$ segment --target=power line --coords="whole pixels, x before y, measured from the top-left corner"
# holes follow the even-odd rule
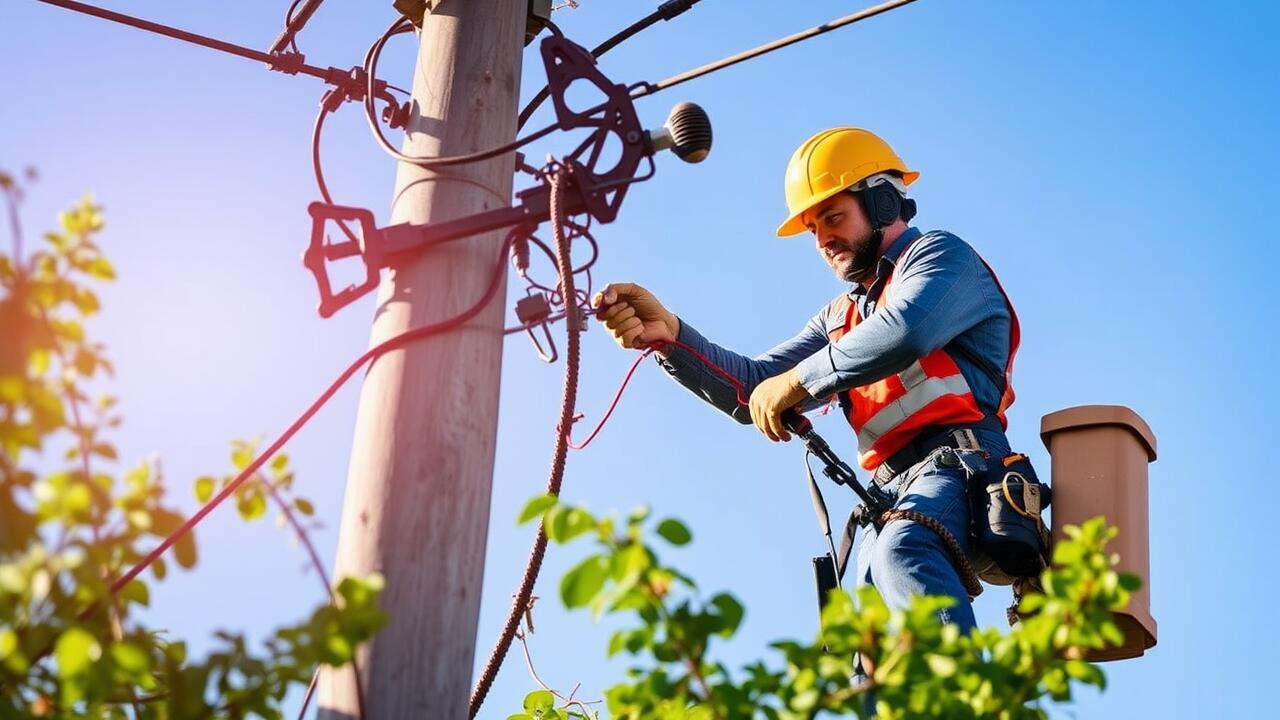
[[[285,27],[281,34],[273,43],[268,52],[273,54],[282,53],[287,46],[295,53],[299,53],[295,40],[296,34],[300,32],[324,0],[293,0],[287,11]]]
[[[271,54],[247,47],[117,12],[71,0],[35,0],[42,3],[84,14],[233,55],[263,63],[271,69],[288,74],[303,74],[321,79],[330,84],[341,87],[350,83],[351,71],[333,67],[323,68],[305,63],[302,53]]]
[[[638,92],[633,94],[633,98],[640,98],[726,68],[825,33],[911,3],[916,0],[890,0],[883,3],[836,19],[800,32],[779,39],[665,79],[656,83],[643,85]]]

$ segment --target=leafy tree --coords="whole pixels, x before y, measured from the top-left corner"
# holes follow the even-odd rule
[[[88,196],[59,217],[59,229],[43,234],[42,245],[24,256],[18,212],[24,180],[0,172],[12,230],[12,252],[0,252],[0,717],[185,718],[212,717],[281,717],[280,705],[290,687],[306,686],[318,663],[338,667],[350,664],[356,649],[386,622],[378,606],[381,577],[342,579],[330,603],[321,604],[301,623],[279,629],[257,650],[235,632],[217,632],[214,649],[202,658],[190,657],[185,642],[147,627],[138,612],[150,602],[149,579],[133,578],[114,595],[108,590],[124,572],[186,520],[165,498],[165,481],[159,461],[148,460],[121,471],[119,454],[108,438],[123,422],[111,394],[90,395],[92,387],[103,386],[113,369],[102,344],[89,339],[83,322],[101,308],[91,283],[113,281],[116,273],[96,241],[103,227],[101,208]],[[283,454],[276,456],[267,474],[253,476],[236,491],[236,505],[246,521],[263,516],[270,497],[299,534],[306,532],[297,514],[311,515],[311,503],[292,494],[293,475]],[[198,556],[195,538],[188,532],[173,546],[172,558],[183,569],[195,568]],[[251,443],[236,442],[232,450],[233,465],[242,470],[256,454]],[[202,502],[212,494],[218,481],[208,476],[197,479],[194,490]],[[150,566],[151,580],[164,580],[168,565],[163,557]]]
[[[822,614],[820,637],[808,642],[789,640],[772,643],[781,663],[752,662],[735,673],[714,658],[714,643],[733,637],[745,613],[743,606],[728,592],[701,598],[692,579],[660,561],[645,532],[648,509],[633,511],[623,521],[559,503],[553,496],[534,497],[520,514],[520,522],[541,518],[550,540],[563,544],[585,535],[595,540],[595,551],[563,575],[560,597],[568,608],[590,607],[596,617],[608,613],[629,618],[633,624],[614,633],[606,649],[609,657],[623,651],[636,659],[625,680],[605,691],[608,717],[630,720],[653,719],[726,720],[757,717],[785,720],[831,715],[891,718],[1045,718],[1044,701],[1070,701],[1074,683],[1105,688],[1103,671],[1084,660],[1088,650],[1123,642],[1111,612],[1124,607],[1140,582],[1135,576],[1114,571],[1115,557],[1105,552],[1105,543],[1117,533],[1098,518],[1068,529],[1069,539],[1056,547],[1054,567],[1042,573],[1043,592],[1025,596],[1020,607],[1026,617],[1008,633],[982,628],[967,636],[940,622],[935,611],[953,602],[950,598],[919,597],[905,610],[890,610],[872,588],[859,588],[854,596],[835,590]],[[545,687],[526,696],[523,709],[508,720],[597,719],[600,710]],[[678,520],[664,519],[653,529],[668,545],[689,544],[692,532]],[[869,677],[855,683],[855,655],[862,657]]]

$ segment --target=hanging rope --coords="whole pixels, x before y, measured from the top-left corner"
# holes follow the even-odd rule
[[[529,604],[529,600],[540,570],[548,539],[544,525],[540,523],[521,582],[506,622],[477,682],[469,702],[469,718],[475,718],[504,659]],[[580,351],[581,313],[566,302],[566,358],[561,409],[557,426],[547,493],[558,497],[563,478],[578,389]],[[575,297],[574,279],[569,237],[565,231],[563,195],[567,172],[558,167],[551,175],[550,205],[552,230],[556,245],[556,256],[560,277],[559,289],[564,298]]]

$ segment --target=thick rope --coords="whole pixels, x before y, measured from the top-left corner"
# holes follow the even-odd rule
[[[958,573],[970,598],[975,598],[983,592],[982,584],[975,570],[957,540],[941,522],[934,518],[913,510],[905,509],[897,509],[884,512],[881,516],[881,523],[886,524],[894,520],[904,520],[918,523],[931,529],[937,534],[945,547],[954,567]]]
[[[580,350],[581,315],[568,299],[576,297],[569,239],[564,230],[563,185],[567,181],[565,170],[561,169],[552,174],[550,190],[551,223],[557,251],[556,261],[560,276],[560,288],[566,301],[567,346],[563,396],[547,490],[548,495],[558,496],[562,482],[577,397]],[[545,526],[540,524],[521,583],[506,622],[472,694],[469,707],[469,718],[475,718],[510,647],[522,618],[528,608],[533,587],[537,579],[547,544]]]

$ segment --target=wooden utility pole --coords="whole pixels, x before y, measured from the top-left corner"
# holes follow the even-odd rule
[[[419,341],[376,359],[361,389],[334,578],[380,571],[388,581],[382,603],[391,623],[359,656],[367,720],[406,718],[450,720],[466,718],[476,639],[496,437],[504,308],[501,290],[489,307],[463,327]],[[413,109],[403,152],[419,156],[451,156],[508,144],[515,136],[526,0],[445,0],[424,18],[413,86]],[[376,344],[409,329],[452,317],[478,301],[490,281],[505,232],[500,231],[443,245],[384,276],[378,295],[370,343]],[[492,160],[433,171],[400,162],[389,224],[439,222],[507,205],[512,191],[513,161],[511,153]],[[319,697],[322,719],[355,718],[358,712],[351,668],[323,673]]]

